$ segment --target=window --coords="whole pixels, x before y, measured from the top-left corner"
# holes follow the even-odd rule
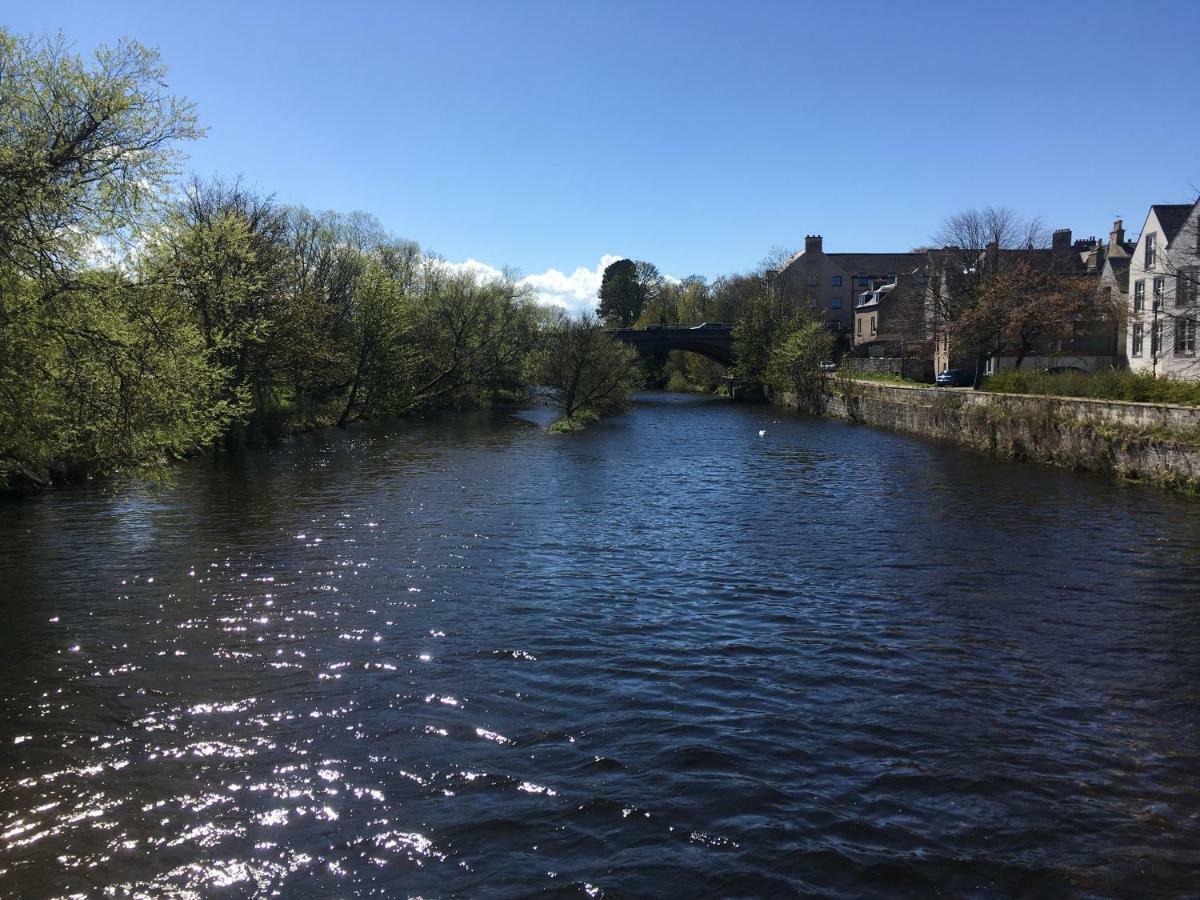
[[[814,287],[819,284],[819,273],[815,271],[811,271],[808,276],[808,285]]]
[[[839,275],[832,275],[832,287],[842,287],[842,280],[843,276]]]
[[[1175,306],[1188,306],[1196,303],[1200,284],[1200,269],[1191,268],[1182,270],[1176,278]]]
[[[1131,355],[1135,357],[1142,357],[1143,350],[1144,328],[1143,324],[1137,324],[1133,326],[1132,337],[1132,346]]]
[[[876,336],[877,332],[877,317],[873,315],[870,320],[870,333],[872,337]]]
[[[1145,246],[1144,267],[1148,269],[1153,268],[1156,263],[1156,233],[1149,233],[1145,239]]]
[[[1160,276],[1153,279],[1153,308],[1158,309],[1161,305],[1165,287],[1165,277]]]
[[[1135,282],[1134,287],[1134,312],[1138,313],[1142,312],[1144,308],[1145,292],[1145,285],[1144,281],[1140,280]]]
[[[858,286],[861,288],[865,288],[869,286],[869,280],[867,276],[858,276]]]
[[[1179,355],[1194,356],[1196,349],[1196,338],[1197,322],[1193,319],[1178,319],[1175,324],[1175,353]]]
[[[1152,357],[1157,357],[1162,350],[1163,323],[1159,321],[1154,323],[1151,334],[1151,353]]]
[[[862,317],[857,317],[856,327],[857,335],[861,337],[863,333],[863,321]]]
[[[831,301],[831,309],[840,309],[842,304],[842,299],[839,297],[834,297]]]

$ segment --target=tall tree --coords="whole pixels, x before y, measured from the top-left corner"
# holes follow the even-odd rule
[[[599,293],[598,316],[610,327],[630,327],[640,316],[646,301],[646,294],[639,276],[639,264],[631,259],[620,259],[605,268]]]

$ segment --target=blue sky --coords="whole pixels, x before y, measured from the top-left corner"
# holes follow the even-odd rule
[[[973,205],[1003,204],[1083,236],[1106,233],[1116,213],[1136,232],[1150,203],[1189,201],[1200,181],[1199,3],[918,3],[330,2],[0,2],[0,23],[19,33],[61,30],[82,51],[127,35],[159,49],[170,68],[170,87],[196,101],[209,137],[191,146],[189,168],[201,174],[240,175],[288,203],[375,213],[391,230],[447,257],[544,274],[548,292],[586,293],[605,254],[649,259],[666,273],[714,275],[751,268],[773,246],[800,247],[806,233],[821,232],[828,251],[904,250],[925,242],[945,215]]]

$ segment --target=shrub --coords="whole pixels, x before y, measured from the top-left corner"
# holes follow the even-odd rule
[[[984,386],[987,391],[1022,394],[1052,395],[1135,402],[1164,403],[1186,405],[1200,405],[1200,382],[1196,382],[1113,369],[1106,369],[1091,375],[1080,373],[1049,373],[1013,370],[1000,372],[988,378]]]

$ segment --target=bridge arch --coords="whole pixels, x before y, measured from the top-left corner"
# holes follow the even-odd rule
[[[614,338],[632,346],[640,353],[647,356],[661,355],[674,350],[690,351],[707,357],[725,366],[731,366],[734,360],[732,341],[732,325],[707,323],[696,327],[676,326],[651,326],[641,329],[626,328],[609,330],[609,334]]]

